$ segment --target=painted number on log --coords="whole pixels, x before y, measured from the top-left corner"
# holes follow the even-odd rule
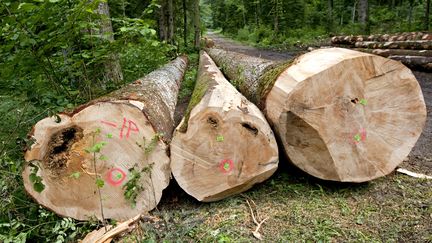
[[[120,130],[119,137],[121,140],[123,137],[128,138],[130,137],[131,132],[135,132],[138,133],[139,131],[139,129],[135,122],[134,122],[131,120],[124,118],[123,117],[123,122]],[[101,123],[106,125],[109,126],[116,128],[119,126],[115,123],[103,120],[101,120]]]

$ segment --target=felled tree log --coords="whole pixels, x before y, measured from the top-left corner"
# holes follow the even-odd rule
[[[389,174],[408,155],[421,133],[426,119],[426,110],[424,100],[418,83],[410,70],[398,62],[374,55],[340,48],[329,48],[312,51],[294,60],[291,65],[283,64],[273,64],[259,72],[252,72],[243,70],[254,70],[254,64],[264,60],[257,58],[211,48],[209,52],[217,64],[223,67],[228,78],[245,82],[252,82],[251,87],[258,83],[258,87],[264,87],[251,92],[247,83],[238,85],[243,94],[249,94],[259,102],[275,132],[279,137],[288,156],[293,163],[306,172],[321,179],[350,182],[363,182]]]
[[[180,186],[190,195],[201,201],[215,201],[244,191],[250,188],[255,184],[263,181],[271,176],[277,168],[278,162],[278,150],[274,135],[269,125],[260,110],[236,90],[224,77],[207,53],[201,52],[197,83],[185,118],[175,131],[171,146],[171,167],[173,175]]]
[[[400,61],[405,65],[412,69],[425,71],[430,72],[432,71],[432,50],[414,50],[392,49],[370,49],[358,48],[355,50],[359,51],[375,54],[395,60]]]
[[[173,117],[179,89],[187,64],[187,57],[179,57],[170,63],[127,86],[104,97],[90,102],[70,112],[43,119],[35,125],[30,135],[36,141],[26,153],[24,158],[29,162],[25,167],[23,173],[24,184],[27,191],[38,203],[61,215],[81,220],[85,220],[95,217],[99,219],[108,218],[123,220],[152,209],[158,204],[163,189],[168,186],[170,175],[169,161],[166,142],[170,140],[174,127]]]
[[[414,69],[418,69],[430,72],[431,70],[432,72],[432,56],[410,56],[396,55],[392,55],[387,58],[394,60],[400,61],[407,66]]]
[[[335,36],[331,38],[331,43],[336,44],[353,45],[357,42],[368,41],[382,42],[395,41],[399,41],[422,40],[432,40],[432,36],[431,33],[423,32],[404,32],[406,33],[388,34],[363,35],[359,35],[353,36],[354,35],[341,36]]]
[[[355,47],[357,48],[361,48],[382,49],[402,49],[423,50],[432,50],[432,41],[419,40],[417,41],[390,41],[386,42],[366,41],[359,41],[355,43]]]
[[[396,49],[373,49],[361,48],[357,48],[356,51],[360,51],[377,55],[385,57],[394,56],[416,56],[431,57],[432,55],[432,50],[416,50]]]

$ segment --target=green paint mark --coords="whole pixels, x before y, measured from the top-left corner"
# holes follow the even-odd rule
[[[367,105],[367,100],[363,98],[358,102],[363,105]]]
[[[224,168],[227,172],[230,168],[230,165],[228,162],[224,163],[223,169]]]
[[[72,173],[70,176],[71,178],[78,179],[80,176],[80,172],[77,171],[77,172]]]
[[[356,134],[354,137],[354,139],[355,141],[360,142],[361,138],[361,135],[360,134]]]
[[[114,136],[110,133],[109,133],[105,136],[110,139]]]
[[[224,141],[224,137],[222,135],[218,135],[216,138],[216,141],[219,142],[223,142]]]
[[[117,173],[116,177],[115,175],[116,180],[119,180],[123,178],[121,177],[123,177],[121,173]]]

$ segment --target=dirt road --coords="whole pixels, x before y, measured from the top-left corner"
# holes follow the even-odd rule
[[[413,71],[413,72],[421,86],[427,107],[427,112],[428,114],[426,124],[423,132],[417,143],[410,154],[409,159],[402,164],[402,167],[421,173],[432,174],[432,73]],[[294,52],[279,52],[270,50],[260,49],[246,45],[222,36],[211,32],[206,35],[215,42],[215,47],[244,54],[263,58],[276,61],[280,61],[290,59],[299,54]]]

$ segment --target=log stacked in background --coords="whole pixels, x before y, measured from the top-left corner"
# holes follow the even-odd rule
[[[260,105],[283,145],[285,152],[293,163],[306,172],[321,179],[350,182],[363,182],[389,174],[402,162],[415,144],[422,131],[426,117],[426,109],[420,86],[410,70],[398,62],[374,55],[341,48],[317,49],[296,59],[290,64],[286,63],[278,64],[262,59],[217,49],[210,49],[209,54],[222,69],[229,79],[236,81],[241,92],[247,97]]]
[[[400,61],[411,68],[427,71],[432,71],[432,55],[430,55],[432,48],[432,33],[422,32],[406,32],[408,33],[375,35],[365,36],[360,35],[356,36],[338,36],[332,37],[331,42],[333,46],[338,46],[350,48],[357,48],[356,50],[380,55],[395,60]],[[378,51],[382,49],[386,51]]]
[[[262,112],[234,88],[224,77],[207,53],[201,52],[197,83],[194,90],[187,114],[176,130],[171,145],[171,167],[174,177],[180,186],[190,195],[201,201],[215,201],[244,191],[250,188],[255,184],[263,181],[271,176],[278,167],[278,149],[274,135]]]
[[[61,215],[81,220],[95,218],[102,219],[101,203],[105,218],[123,220],[152,209],[158,204],[163,190],[168,186],[170,175],[169,160],[166,142],[170,140],[174,127],[174,113],[180,84],[187,66],[187,57],[179,57],[170,63],[127,86],[104,97],[90,102],[69,113],[60,114],[57,118],[45,118],[35,125],[31,135],[35,142],[25,154],[25,159],[29,162],[25,167],[23,173],[24,184],[27,191],[37,202]],[[34,187],[34,166],[38,167],[37,175],[41,178],[45,188],[42,192],[37,192]],[[104,182],[100,189],[101,199],[98,194],[97,177]],[[105,143],[99,151],[93,147]],[[132,186],[128,190],[125,185]],[[137,194],[134,200],[133,192]]]

